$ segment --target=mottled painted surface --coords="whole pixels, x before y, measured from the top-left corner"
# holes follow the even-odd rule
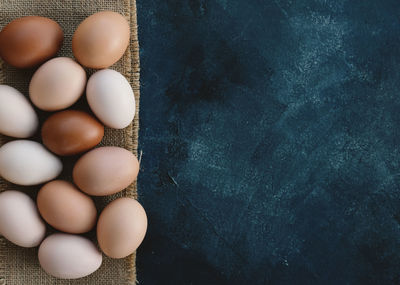
[[[141,66],[142,76],[140,148],[144,151],[139,182],[139,195],[149,215],[149,231],[138,257],[138,276],[141,285],[171,284],[400,284],[400,52],[400,2],[393,0],[334,1],[318,0],[137,0],[141,50]]]

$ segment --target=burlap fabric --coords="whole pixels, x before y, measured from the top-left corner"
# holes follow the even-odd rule
[[[130,82],[135,94],[136,102],[136,114],[134,122],[124,130],[114,130],[106,128],[105,134],[102,144],[119,146],[130,150],[137,155],[138,118],[139,96],[139,50],[137,37],[136,8],[135,0],[120,0],[116,1],[88,0],[79,1],[65,0],[0,0],[0,28],[2,28],[13,19],[28,15],[37,15],[52,18],[60,24],[64,32],[64,43],[59,55],[72,57],[71,46],[71,39],[74,31],[80,22],[89,15],[102,10],[111,10],[121,13],[130,22],[131,30],[131,43],[123,58],[111,68],[121,72]],[[37,259],[37,248],[29,249],[20,248],[0,237],[0,285],[15,284],[31,285],[38,284],[134,284],[136,280],[135,261],[135,253],[126,259],[116,260],[105,257],[100,269],[88,277],[76,280],[61,280],[49,276],[41,269]],[[29,81],[34,70],[17,70],[1,62],[0,71],[0,84],[9,84],[27,95]],[[123,195],[136,198],[136,182],[123,192],[111,197],[95,199],[99,212],[111,200]],[[40,186],[30,187],[15,186],[0,179],[0,191],[9,190],[20,190],[35,198]],[[71,171],[73,164],[78,157],[63,159],[64,169],[61,177],[71,181]],[[72,108],[89,110],[84,97]],[[41,123],[49,114],[45,112],[39,112]],[[0,146],[11,138],[0,137]],[[86,235],[95,241],[95,232]],[[33,140],[40,141],[40,136],[35,136]],[[94,71],[88,70],[89,75]],[[49,232],[54,231],[50,227]]]

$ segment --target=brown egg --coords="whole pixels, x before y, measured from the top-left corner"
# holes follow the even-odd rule
[[[129,44],[130,32],[129,24],[122,15],[111,11],[103,11],[92,15],[87,18],[79,25],[74,34],[72,40],[72,48],[75,58],[83,65],[87,67],[99,69],[109,67],[121,58]]]
[[[104,133],[104,126],[101,124],[94,118],[85,112],[73,110],[68,110],[56,113],[49,117],[44,123],[41,130],[43,143],[48,149],[57,154],[63,156],[77,154],[88,150],[99,144],[103,137]]]
[[[44,220],[56,229],[69,233],[84,233],[90,231],[94,226],[96,224],[97,212],[94,202],[90,197],[80,191],[72,184],[66,181],[60,180],[54,180],[44,185],[40,190],[37,197],[37,205],[40,213]]]
[[[139,169],[139,164],[137,159],[132,153],[125,149],[117,147],[101,147],[90,151],[84,155],[78,160],[73,169],[73,179],[75,183],[81,190],[90,195],[97,196],[104,196],[113,194],[118,192],[129,186],[137,177]]]
[[[4,27],[0,34],[0,55],[5,62],[18,68],[26,68],[33,67],[43,62],[56,55],[56,54],[61,47],[63,40],[63,32],[60,26],[54,21],[48,18],[33,16],[19,18],[14,20]]]
[[[147,217],[145,211],[139,202],[130,198],[119,198],[109,204],[100,214],[97,226],[97,238],[101,249],[106,255],[112,258],[123,258],[131,254],[139,247],[145,236],[147,228]]]

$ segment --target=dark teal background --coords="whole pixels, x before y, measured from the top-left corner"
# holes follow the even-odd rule
[[[400,150],[400,2],[392,0],[336,0],[137,0],[141,62],[140,149],[144,152],[139,180],[139,194],[149,216],[149,230],[144,243],[138,251],[138,277],[141,285],[174,284],[252,284],[400,284]]]

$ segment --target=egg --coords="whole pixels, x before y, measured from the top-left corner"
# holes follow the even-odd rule
[[[42,243],[39,248],[38,254],[39,262],[44,271],[55,277],[65,279],[75,279],[84,277],[89,275],[96,271],[102,264],[102,254],[92,242],[86,238],[76,235],[60,233],[56,233],[47,237]]]
[[[11,242],[22,247],[35,247],[39,245],[45,236],[46,228],[45,224],[40,217],[34,202],[28,195],[18,191],[5,191],[0,193],[0,235],[2,235]]]
[[[122,15],[111,11],[103,11],[92,15],[87,18],[79,25],[74,34],[72,40],[72,48],[75,58],[84,66],[97,69],[106,68],[118,61],[123,55],[129,44],[130,32],[129,24]]]
[[[104,126],[98,122],[95,118],[84,112],[75,110],[66,110],[54,114],[47,119],[44,123],[41,131],[43,143],[47,148],[58,155],[64,156],[77,154],[88,150],[99,144],[103,137],[104,133]]]
[[[112,258],[122,258],[131,254],[136,250],[143,240],[145,236],[147,228],[147,217],[145,211],[139,202],[130,198],[119,198],[110,203],[102,212],[100,215],[97,226],[97,236],[100,248],[106,255]]]
[[[87,100],[91,109],[100,121],[102,121],[106,126],[117,129],[121,129],[127,127],[133,120],[135,113],[135,100],[133,91],[129,83],[123,75],[116,71],[108,69],[98,71],[89,78],[86,91]]]
[[[97,196],[101,196],[110,195],[118,192],[129,186],[137,177],[139,169],[139,164],[137,158],[130,152],[124,148],[108,146],[110,147],[101,147],[90,151],[81,157],[74,166],[73,171],[73,179],[75,183],[81,190],[90,195]]]
[[[35,132],[38,126],[38,118],[32,106],[25,96],[13,87],[5,85],[0,85],[0,134],[18,138],[26,138],[32,136]]]
[[[44,185],[40,190],[37,197],[37,206],[41,215],[46,222],[58,230],[69,233],[76,233],[74,234],[89,232],[94,226],[97,219],[97,211],[93,200],[88,196],[77,189],[74,185],[69,182],[61,180],[54,180]]]
[[[84,69],[80,65],[70,58],[64,57],[59,57],[50,60],[40,66],[38,70],[34,74],[30,82],[29,89],[29,95],[32,102],[35,106],[42,110],[49,111],[55,111],[67,108],[74,104],[84,92],[86,84],[86,74]]]
[[[59,24],[49,18],[34,16],[28,16],[20,18],[14,20],[4,27],[0,33],[0,56],[5,62],[18,68],[28,68],[33,67],[43,62],[56,55],[61,47],[63,40],[63,32]]]
[[[0,147],[0,176],[6,180],[15,184],[22,185],[34,185],[43,183],[53,179],[61,173],[63,167],[61,161],[55,156],[47,150],[40,144],[36,142],[27,140],[16,140],[7,143]]]

